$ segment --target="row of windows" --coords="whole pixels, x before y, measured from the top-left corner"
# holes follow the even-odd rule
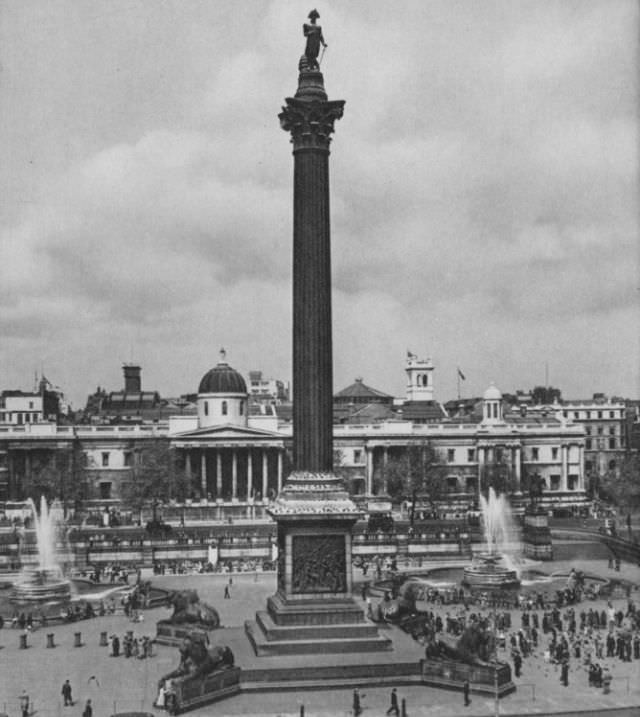
[[[597,411],[592,411],[589,410],[585,411],[573,411],[572,414],[574,419],[578,420],[581,418],[585,419],[589,419],[596,418],[601,419],[605,417],[604,414],[608,412],[608,418],[612,419],[620,417],[619,412],[614,410],[606,411],[599,410]],[[568,419],[570,411],[564,410],[563,413],[564,417]]]
[[[40,415],[40,412],[27,413],[29,412],[15,412],[8,411],[4,412],[0,412],[0,422],[4,423],[6,422],[11,423],[15,420],[19,426],[25,423],[37,423]]]
[[[609,428],[608,432],[610,436],[615,436],[617,431],[616,427],[614,426]],[[597,435],[602,436],[604,433],[604,428],[601,426],[597,426]],[[592,435],[592,427],[587,426],[585,430],[587,435]]]
[[[608,449],[614,449],[618,448],[617,442],[616,438],[609,438],[607,443],[604,439],[595,440],[588,437],[585,442],[585,446],[586,450],[599,449],[605,449],[608,445]]]
[[[228,403],[225,399],[221,403],[221,415],[225,416],[228,415]],[[239,405],[239,415],[242,416],[244,415],[244,410],[245,402],[240,400]],[[204,401],[204,415],[209,417],[209,401]]]

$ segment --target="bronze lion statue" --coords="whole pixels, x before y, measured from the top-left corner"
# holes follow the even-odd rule
[[[159,687],[163,685],[169,680],[174,680],[178,678],[190,679],[204,676],[216,671],[233,667],[235,659],[232,650],[227,646],[208,647],[203,636],[197,633],[193,633],[184,639],[179,649],[180,653],[180,661],[177,669],[163,676],[159,682]]]
[[[218,612],[212,607],[205,603],[200,601],[197,591],[193,590],[184,590],[182,591],[173,591],[168,594],[166,601],[166,607],[173,607],[173,613],[167,622],[177,625],[182,624],[198,624],[208,629],[214,629],[220,627],[220,618]]]

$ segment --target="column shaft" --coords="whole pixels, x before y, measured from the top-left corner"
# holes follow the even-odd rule
[[[247,457],[247,501],[251,499],[253,492],[253,471],[252,450],[249,446]]]
[[[216,499],[221,501],[222,497],[222,458],[221,449],[217,448],[216,451]]]
[[[263,449],[262,458],[262,499],[265,500],[268,496],[268,458],[267,449]]]
[[[207,471],[206,452],[206,448],[202,448],[201,451],[201,489],[203,496],[206,496],[207,490]]]
[[[235,448],[232,451],[232,500],[234,501],[238,499],[237,490],[237,452]]]

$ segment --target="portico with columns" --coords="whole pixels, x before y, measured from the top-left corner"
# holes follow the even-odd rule
[[[181,454],[186,475],[192,479],[193,483],[199,485],[201,497],[213,501],[227,503],[267,501],[278,493],[282,486],[286,460],[284,437],[278,434],[251,428],[240,429],[231,425],[178,434],[171,437],[172,446]]]

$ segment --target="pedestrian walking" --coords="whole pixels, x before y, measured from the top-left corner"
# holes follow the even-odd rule
[[[61,693],[63,697],[64,701],[64,706],[73,706],[72,695],[72,688],[70,684],[69,679],[68,679],[63,683]]]
[[[20,708],[22,717],[28,717],[30,713],[30,701],[28,693],[24,689],[20,696]]]
[[[93,712],[92,708],[91,699],[88,699],[85,705],[85,707],[82,714],[82,717],[92,717],[92,712]]]
[[[229,585],[227,584],[224,589],[224,599],[230,599],[231,595],[230,597]]]
[[[356,717],[362,713],[361,696],[359,692],[358,688],[355,688],[353,692],[352,707],[352,711],[354,716]]]
[[[386,713],[388,715],[393,714],[397,717],[399,717],[400,712],[399,711],[397,692],[396,688],[394,687],[391,692],[390,697],[390,706]]]
[[[470,692],[470,685],[468,680],[465,680],[463,684],[464,705],[468,707],[471,701],[469,696]]]

